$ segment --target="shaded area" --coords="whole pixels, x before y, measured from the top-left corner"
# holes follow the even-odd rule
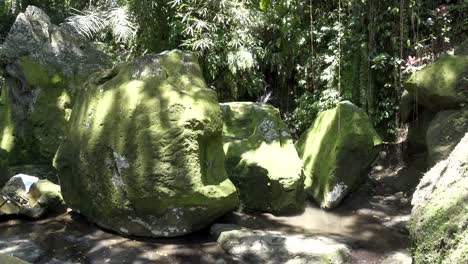
[[[214,263],[219,260],[225,260],[221,263],[235,263],[230,257],[225,254],[209,236],[208,231],[203,230],[181,238],[167,239],[160,239],[126,238],[107,231],[102,230],[76,213],[63,212],[40,221],[32,222],[27,219],[0,218],[0,227],[2,231],[0,235],[0,240],[14,236],[35,241],[46,253],[37,263],[46,263],[53,259],[75,263],[181,263]]]
[[[24,219],[0,218],[0,240],[15,236],[35,240],[46,253],[39,263],[46,263],[53,258],[78,263],[126,263],[225,263],[236,263],[236,261],[224,252],[217,244],[206,229],[182,237],[167,239],[151,239],[120,236],[114,233],[100,229],[77,213],[64,213],[50,216],[43,220],[34,222]],[[351,259],[349,263],[380,263],[389,253],[406,249],[408,245],[408,236],[398,228],[385,225],[392,220],[409,214],[409,204],[379,183],[368,181],[365,186],[345,199],[342,205],[334,211],[324,211],[314,204],[309,204],[301,215],[278,217],[268,214],[248,214],[233,212],[223,217],[218,222],[239,224],[250,228],[284,232],[288,234],[301,234],[313,236],[321,235],[345,244],[351,248]]]

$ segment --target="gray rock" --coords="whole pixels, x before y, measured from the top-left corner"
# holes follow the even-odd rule
[[[32,6],[28,6],[25,12],[18,15],[8,35],[0,48],[0,71],[5,77],[4,84],[0,83],[0,131],[4,131],[0,135],[0,182],[4,181],[8,175],[6,167],[11,166],[45,164],[51,164],[54,155],[68,128],[68,122],[76,92],[80,89],[90,75],[110,65],[111,59],[65,25],[59,26],[52,24],[48,16],[39,8]]]
[[[459,110],[451,110],[439,112],[431,122],[427,130],[426,137],[426,142],[428,149],[428,164],[431,168],[438,162],[447,158],[458,143],[468,130],[468,110],[467,108]]]
[[[410,252],[406,251],[399,251],[391,253],[382,261],[382,263],[380,264],[412,264],[412,258]]]
[[[400,116],[401,122],[405,123],[411,121],[415,111],[417,110],[417,105],[414,96],[409,94],[408,91],[404,91],[400,101],[400,108],[399,106],[400,112]]]
[[[57,66],[61,66],[62,70],[70,77],[76,72],[77,65],[82,71],[89,73],[102,69],[103,65],[107,65],[111,63],[110,58],[98,50],[96,46],[90,43],[71,27],[66,24],[59,26],[52,24],[50,19],[44,11],[34,6],[28,6],[25,12],[18,15],[7,37],[1,47],[0,52],[0,59],[4,60],[20,58],[26,56],[31,56],[37,63],[48,64],[53,64]]]
[[[40,248],[36,243],[30,240],[25,239],[21,239],[11,238],[12,239],[0,241],[0,254],[12,256],[29,262],[34,263],[44,256],[45,251]]]
[[[329,263],[333,264],[346,263],[350,256],[350,251],[347,246],[333,239],[321,236],[286,235],[279,232],[252,230],[233,225],[223,224],[216,224],[211,227],[211,235],[216,238],[221,247],[228,253],[246,263],[286,263],[291,264],[304,263]]]
[[[468,208],[467,204],[468,190],[468,132],[452,152],[448,158],[438,163],[428,172],[425,175],[418,186],[413,196],[411,217],[409,228],[411,238],[414,243],[413,254],[416,263],[468,263],[467,245],[468,237]]]
[[[27,264],[30,262],[26,262],[18,258],[11,256],[3,254],[0,254],[0,263],[5,264]]]
[[[0,215],[24,215],[33,218],[38,218],[42,216],[47,212],[55,209],[63,204],[63,201],[60,190],[60,186],[52,183],[47,180],[40,180],[36,177],[22,174],[18,174],[10,179],[0,192]]]
[[[46,262],[45,264],[80,264],[77,262],[73,262],[61,260],[54,258],[51,260]]]

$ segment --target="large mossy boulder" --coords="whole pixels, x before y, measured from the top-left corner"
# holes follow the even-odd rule
[[[305,198],[304,191],[304,179],[301,160],[299,158],[285,123],[281,120],[279,111],[270,105],[245,102],[235,102],[231,103],[221,104],[223,114],[224,128],[223,135],[226,158],[226,167],[229,177],[234,183],[239,191],[242,209],[249,211],[259,211],[277,213],[290,213],[300,211],[303,207]]]
[[[239,205],[235,187],[226,174],[222,144],[222,133],[223,125],[220,108],[215,91],[207,88],[195,55],[172,50],[156,55],[148,55],[127,63],[119,64],[113,69],[93,76],[82,90],[73,109],[68,137],[58,150],[54,163],[58,171],[64,199],[68,205],[102,227],[124,234],[154,237],[172,237],[186,234],[202,228]]]
[[[439,112],[431,122],[427,130],[426,139],[428,151],[428,165],[431,167],[440,161],[448,157],[452,151],[468,130],[468,109],[459,110],[451,110]]]
[[[427,172],[419,184],[413,196],[412,203],[413,206],[409,228],[413,246],[413,254],[415,263],[440,263],[444,264],[461,263],[468,263],[468,153],[468,132],[465,135],[447,159],[440,162]]]
[[[446,55],[423,68],[422,70],[415,73],[405,82],[405,89],[411,94],[417,98],[417,103],[432,110],[436,110],[458,108],[462,105],[467,103],[468,97],[468,55],[462,55],[456,56]]]
[[[370,119],[365,112],[350,102],[340,102],[337,107],[320,113],[312,125],[299,139],[296,143],[296,147],[303,164],[306,177],[305,186],[307,194],[311,197],[323,208],[329,209],[337,206],[345,196],[357,186],[359,182],[363,180],[366,172],[377,154],[376,146],[380,144],[381,140],[371,123]]]
[[[53,25],[47,15],[40,9],[30,5],[24,13],[19,14],[8,35],[0,48],[0,72],[5,76],[5,81],[0,84],[0,149],[7,154],[2,156],[0,163],[6,163],[11,166],[30,164],[51,164],[54,155],[66,131],[75,93],[87,79],[90,74],[110,65],[110,59],[66,25],[60,26]],[[0,175],[1,179],[9,176]]]

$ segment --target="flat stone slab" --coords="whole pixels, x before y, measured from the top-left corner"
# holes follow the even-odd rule
[[[226,252],[245,263],[283,263],[292,264],[307,263],[311,264],[316,263],[325,263],[338,264],[345,263],[350,257],[350,249],[345,245],[333,239],[321,236],[286,235],[280,232],[253,230],[234,225],[226,224],[216,224],[211,227],[212,235]]]

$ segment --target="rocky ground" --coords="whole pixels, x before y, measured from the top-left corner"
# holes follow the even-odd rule
[[[23,257],[33,263],[188,263],[239,263],[234,259],[226,254],[210,235],[208,229],[183,237],[171,239],[148,239],[132,237],[123,237],[99,228],[75,212],[62,212],[38,221],[31,221],[27,219],[7,218],[0,219],[0,240],[8,243],[0,243],[0,253],[18,252],[18,256]],[[348,263],[411,263],[411,258],[407,255],[408,239],[405,223],[409,218],[410,210],[409,199],[405,192],[396,192],[393,187],[382,183],[384,170],[375,167],[370,179],[356,192],[350,195],[340,207],[332,211],[323,211],[313,204],[309,204],[303,213],[299,215],[278,217],[270,214],[248,214],[233,212],[218,221],[224,223],[232,223],[254,229],[279,231],[289,234],[310,234],[330,237],[348,246],[351,250],[351,259]],[[392,174],[391,177],[409,177],[409,175]]]

